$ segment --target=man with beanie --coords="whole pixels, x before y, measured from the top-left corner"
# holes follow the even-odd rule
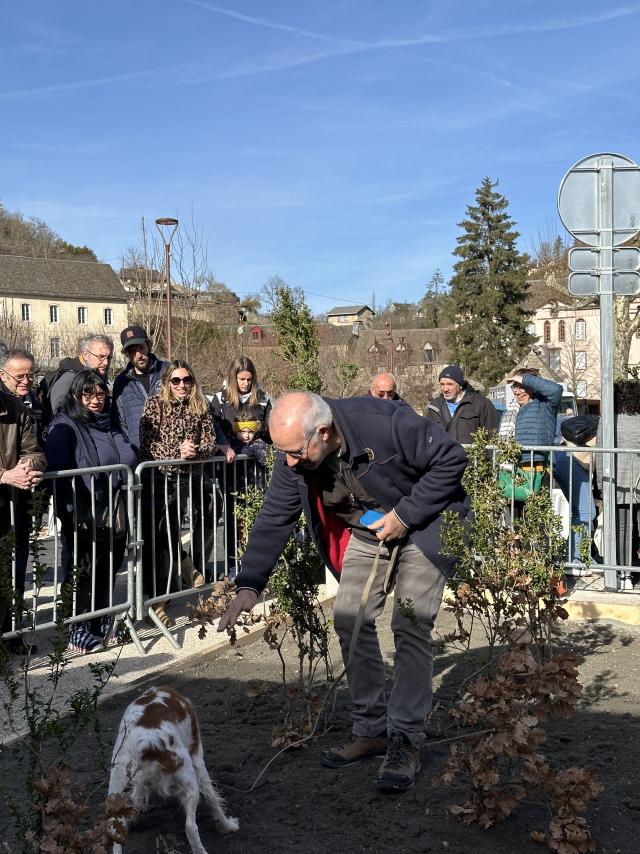
[[[439,383],[442,393],[428,404],[425,413],[425,417],[441,425],[446,432],[462,444],[472,443],[474,434],[480,427],[492,432],[498,429],[499,419],[498,412],[490,401],[472,388],[465,379],[462,369],[457,365],[449,365],[442,370],[439,376]]]
[[[127,366],[115,379],[113,389],[112,408],[118,427],[137,453],[139,449],[139,425],[142,409],[147,397],[156,393],[163,373],[169,363],[156,357],[151,351],[150,342],[145,329],[138,325],[132,325],[125,328],[121,334],[122,351],[129,361]]]

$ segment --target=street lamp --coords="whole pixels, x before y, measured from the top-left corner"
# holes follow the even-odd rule
[[[167,356],[170,360],[172,357],[172,305],[171,288],[170,265],[170,251],[171,243],[178,226],[178,222],[177,218],[165,217],[154,220],[163,241],[165,253],[166,289],[167,306],[166,317],[167,328],[166,341]]]

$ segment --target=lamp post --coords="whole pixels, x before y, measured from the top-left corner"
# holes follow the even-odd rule
[[[170,251],[171,243],[178,226],[178,220],[175,218],[166,217],[156,219],[155,223],[163,241],[165,253],[166,289],[167,308],[166,313],[167,332],[166,337],[167,358],[172,359],[172,305],[171,288],[170,265]]]

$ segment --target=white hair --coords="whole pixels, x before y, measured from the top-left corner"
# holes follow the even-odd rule
[[[269,424],[280,415],[279,411],[286,403],[292,393],[302,395],[308,404],[301,413],[300,420],[304,433],[305,439],[309,439],[323,426],[331,426],[333,422],[333,414],[329,405],[321,396],[311,392],[301,391],[297,392],[288,392],[277,398],[269,415]]]
[[[87,335],[79,341],[79,352],[88,351],[94,342],[98,343],[102,343],[108,346],[113,352],[114,346],[113,339],[105,334],[93,333]]]

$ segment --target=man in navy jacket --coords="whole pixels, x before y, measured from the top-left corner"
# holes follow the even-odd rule
[[[115,378],[112,395],[112,406],[116,424],[122,433],[137,453],[139,452],[139,425],[141,413],[146,399],[157,392],[162,375],[169,362],[157,358],[151,351],[150,342],[144,327],[133,325],[124,329],[121,334],[123,352],[129,360],[127,367]]]
[[[425,739],[424,721],[432,705],[432,655],[431,630],[441,602],[445,578],[453,567],[454,557],[441,554],[442,511],[450,510],[466,516],[467,508],[461,480],[467,461],[463,448],[436,425],[416,414],[408,404],[369,397],[330,400],[305,392],[289,392],[276,401],[269,420],[270,435],[279,453],[264,503],[250,535],[237,580],[238,596],[219,622],[219,632],[234,624],[241,611],[253,608],[302,511],[321,555],[340,583],[334,609],[334,621],[346,667],[352,702],[353,734],[345,744],[322,752],[322,764],[335,768],[387,752],[376,780],[382,791],[401,791],[412,785],[419,767],[419,750]],[[384,608],[391,553],[398,544],[392,624],[395,646],[394,683],[388,702],[385,696],[385,670],[374,623]],[[368,525],[360,520],[367,509],[379,513],[377,521]],[[364,599],[366,604],[359,634],[354,640],[354,627]],[[369,595],[364,594],[377,556],[378,564]]]

